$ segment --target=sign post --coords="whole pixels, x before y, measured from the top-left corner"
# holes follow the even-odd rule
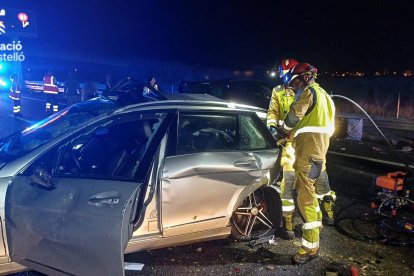
[[[8,89],[10,75],[15,73],[19,75],[22,80],[22,63],[26,58],[23,43],[20,38],[31,37],[37,37],[37,32],[36,13],[32,10],[12,8],[2,7],[0,5],[0,89]]]

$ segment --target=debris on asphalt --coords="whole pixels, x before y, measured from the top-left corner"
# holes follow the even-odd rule
[[[272,259],[274,255],[275,254],[271,251],[265,248],[261,247],[256,251],[256,253],[257,255],[264,258],[268,258]]]
[[[126,270],[141,271],[143,269],[144,265],[145,264],[139,263],[134,263],[128,262],[124,262],[124,269]]]
[[[254,240],[250,241],[249,244],[252,248],[259,245],[268,244],[274,244],[275,242],[275,236],[273,235],[269,236],[267,236]]]
[[[351,276],[359,276],[359,272],[358,268],[353,266],[352,268],[351,266]]]
[[[202,247],[197,247],[195,250],[196,253],[201,253],[202,251]]]
[[[347,275],[351,276],[351,266],[345,263],[334,261],[327,265],[326,270],[327,275]],[[335,273],[333,274],[328,274],[328,272]]]
[[[301,243],[297,241],[293,241],[293,245],[300,247],[302,244]]]
[[[234,267],[233,272],[236,273],[240,273],[241,269],[238,267]]]
[[[269,266],[266,266],[266,269],[270,271],[271,271],[275,269],[275,266],[271,265],[267,265]]]

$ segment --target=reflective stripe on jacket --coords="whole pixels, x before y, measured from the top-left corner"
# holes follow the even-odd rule
[[[53,75],[45,75],[43,81],[44,81],[44,85],[43,87],[44,93],[49,94],[58,94],[59,92],[59,90],[57,86]]]
[[[335,128],[334,122],[335,110],[334,104],[331,98],[324,89],[320,87],[316,82],[307,86],[292,106],[290,112],[293,113],[291,117],[297,117],[299,120],[295,126],[289,127],[285,120],[284,128],[293,132],[295,137],[301,133],[325,133],[331,136],[334,132]]]
[[[18,81],[13,81],[10,86],[9,93],[9,98],[13,100],[20,100],[20,93],[19,86],[17,82]]]

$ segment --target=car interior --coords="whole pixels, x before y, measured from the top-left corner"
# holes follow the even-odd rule
[[[158,123],[158,119],[150,119],[146,120],[136,120],[97,128],[86,137],[82,136],[66,146],[60,151],[59,158],[58,173],[80,175],[92,175],[116,177],[129,178],[133,178],[138,168],[140,162],[146,150],[148,142],[154,130],[154,125]]]
[[[236,136],[236,120],[234,116],[194,115],[185,115],[180,118],[180,121],[178,135],[178,152],[183,153],[221,150],[229,150],[236,149],[237,145]]]

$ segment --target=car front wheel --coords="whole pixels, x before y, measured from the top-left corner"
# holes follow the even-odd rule
[[[233,213],[231,219],[232,229],[232,236],[238,240],[246,241],[263,237],[270,234],[272,230],[280,227],[281,223],[281,201],[279,195],[273,188],[266,186],[252,193],[245,198],[242,203]]]

